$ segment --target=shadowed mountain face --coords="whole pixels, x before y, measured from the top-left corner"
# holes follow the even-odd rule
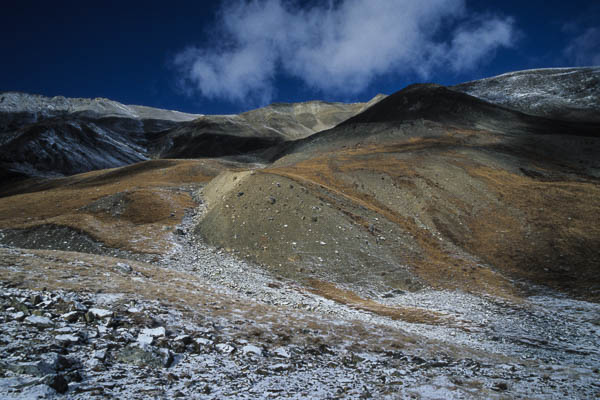
[[[182,158],[236,156],[255,153],[287,140],[306,137],[320,130],[330,128],[377,102],[384,96],[377,96],[371,102],[350,104],[321,102],[317,101],[294,104],[277,104],[238,115],[218,116],[203,116],[141,106],[128,106],[106,99],[69,99],[62,97],[50,98],[19,93],[1,93],[0,98],[0,163],[5,170],[28,176],[45,176],[68,175],[94,170],[122,166],[156,157]],[[253,161],[257,156],[246,156]]]

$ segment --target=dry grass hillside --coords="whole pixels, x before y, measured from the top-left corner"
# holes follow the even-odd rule
[[[166,236],[180,222],[185,210],[196,206],[191,193],[225,168],[233,168],[232,164],[214,160],[161,160],[145,162],[121,168],[91,172],[70,177],[44,181],[26,181],[12,187],[10,191],[19,193],[0,198],[0,229],[8,229],[4,235],[13,239],[18,247],[44,247],[69,249],[75,243],[62,243],[61,236],[75,235],[84,240],[99,242],[108,247],[139,253],[162,254],[170,248],[170,242]]]
[[[310,282],[315,279],[346,284],[366,293],[416,289],[429,286],[511,297],[527,293],[530,283],[549,286],[586,299],[600,300],[600,283],[597,272],[600,266],[600,186],[598,180],[578,170],[578,164],[569,165],[543,155],[533,144],[540,140],[538,136],[516,143],[515,138],[490,132],[449,129],[425,136],[403,137],[382,144],[359,145],[341,150],[292,156],[266,169],[250,173],[226,173],[207,186],[209,212],[197,230],[212,243],[232,250],[285,276]],[[555,137],[547,142],[562,142]]]

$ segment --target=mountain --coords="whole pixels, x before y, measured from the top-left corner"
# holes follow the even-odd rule
[[[321,129],[330,128],[379,100],[380,95],[368,103],[345,104],[341,103],[311,102],[295,104],[277,104],[238,115],[212,116],[189,114],[140,106],[127,106],[108,99],[72,99],[15,93],[1,93],[0,98],[0,168],[6,172],[6,176],[59,176],[121,166],[158,157],[183,158],[214,156],[237,156],[264,149],[284,141],[308,136]]]
[[[69,396],[260,398],[267,396],[283,398],[597,398],[600,352],[600,123],[595,116],[598,85],[588,79],[598,68],[523,71],[453,87],[419,83],[363,104],[321,103],[277,104],[237,115],[193,116],[117,104],[106,100],[60,100],[73,105],[23,95],[3,117],[0,178],[0,397],[53,397],[58,390]],[[78,170],[118,166],[75,174]]]
[[[460,84],[452,87],[453,90],[460,91],[493,103],[505,106],[528,114],[556,119],[576,121],[600,121],[600,67],[590,67],[586,68],[556,68],[527,70],[508,73],[489,78]]]
[[[600,194],[600,126],[597,122],[556,120],[530,115],[437,85],[410,85],[333,128],[279,147],[272,165],[255,173],[230,172],[213,180],[205,190],[209,211],[196,230],[210,243],[232,249],[286,277],[307,282],[317,279],[353,285],[405,290],[428,287],[514,293],[519,290],[512,282],[523,280],[586,296],[599,297],[597,273],[599,266],[600,204],[592,199]]]

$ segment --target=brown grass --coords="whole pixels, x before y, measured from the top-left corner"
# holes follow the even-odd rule
[[[414,273],[430,285],[437,288],[458,289],[478,293],[488,293],[508,298],[515,298],[515,289],[507,278],[488,268],[479,268],[477,261],[470,258],[462,258],[448,250],[431,232],[424,230],[416,224],[414,220],[403,214],[403,210],[394,209],[378,201],[374,195],[365,192],[351,183],[353,179],[348,179],[353,173],[364,171],[373,172],[390,177],[400,185],[409,185],[416,179],[421,179],[433,187],[438,186],[434,178],[418,170],[418,166],[423,165],[426,156],[417,154],[409,160],[401,160],[396,157],[398,152],[409,152],[424,149],[437,143],[435,139],[411,138],[407,143],[390,146],[372,146],[329,154],[324,154],[291,166],[266,169],[265,172],[287,177],[309,187],[315,185],[376,213],[397,225],[401,230],[410,234],[418,243],[423,255],[410,261]],[[341,210],[368,230],[369,222],[347,210]],[[441,139],[443,148],[458,143],[456,139],[448,136]],[[447,198],[443,200],[452,202],[464,207],[458,199]],[[335,204],[335,199],[331,197],[326,201]]]
[[[340,345],[356,347],[362,350],[382,351],[382,347],[387,349],[416,348],[422,350],[425,343],[396,329],[372,324],[365,326],[360,320],[343,324],[333,324],[321,315],[296,311],[256,302],[250,302],[245,299],[226,294],[209,286],[193,274],[165,269],[141,262],[127,261],[134,271],[130,274],[120,273],[115,264],[124,261],[116,258],[69,252],[40,250],[26,250],[15,252],[0,248],[0,261],[1,281],[5,284],[36,290],[64,290],[77,292],[120,293],[124,295],[123,301],[127,305],[131,298],[153,301],[158,300],[164,305],[180,311],[187,317],[193,319],[200,317],[199,324],[205,323],[205,316],[227,320],[237,327],[231,334],[237,337],[252,340],[259,339],[270,343],[274,346],[291,343],[318,347],[322,343],[332,346]]]
[[[162,253],[169,247],[164,235],[171,230],[180,222],[185,210],[195,205],[189,193],[178,189],[183,186],[191,188],[208,181],[227,166],[213,160],[161,160],[146,162],[122,168],[87,173],[51,181],[38,188],[28,188],[32,191],[21,194],[0,198],[0,229],[24,229],[47,224],[66,226],[86,233],[95,239],[109,246],[142,253]],[[85,207],[101,199],[119,193],[124,193],[125,212],[117,216],[109,210],[105,212],[91,211]]]
[[[475,132],[455,132],[436,138],[412,138],[400,143],[383,146],[373,145],[318,155],[292,165],[271,168],[263,171],[295,180],[308,187],[324,189],[333,195],[326,201],[335,204],[335,198],[340,196],[385,218],[416,239],[423,254],[422,258],[409,261],[414,273],[433,287],[492,294],[513,299],[520,291],[510,279],[524,280],[546,285],[594,301],[600,298],[598,271],[600,267],[600,187],[596,181],[583,180],[571,181],[559,171],[553,179],[535,179],[529,176],[481,164],[457,152],[461,148],[477,148],[478,144],[471,145]],[[421,200],[428,216],[447,240],[469,253],[457,253],[420,226],[401,209],[382,203],[377,194],[366,191],[354,183],[357,175],[363,172],[385,177],[408,193],[420,193],[414,186],[417,180],[431,189],[435,197]],[[485,197],[474,201],[448,192],[440,185],[437,171],[442,171],[447,165],[463,170],[479,187],[483,184]],[[351,211],[342,209],[344,213],[367,229],[367,222]],[[462,227],[458,229],[455,213],[461,216]],[[497,139],[483,136],[493,147]],[[481,267],[482,261],[493,268]],[[517,150],[516,158],[523,155]]]
[[[340,288],[331,283],[314,279],[310,279],[309,283],[311,287],[309,290],[318,295],[356,309],[369,312],[396,320],[400,320],[411,323],[416,323],[434,325],[449,325],[450,319],[439,313],[423,309],[412,307],[392,307],[386,306],[369,299],[362,298],[353,292],[345,289]]]

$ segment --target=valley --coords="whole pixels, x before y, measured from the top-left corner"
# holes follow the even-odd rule
[[[117,396],[132,398],[446,398],[593,398],[599,395],[600,359],[600,141],[598,68],[575,69],[522,71],[448,88],[432,84],[416,84],[366,103],[324,103],[277,104],[234,116],[204,116],[125,105],[103,99],[53,99],[2,94],[0,146],[0,326],[0,398],[95,398]],[[517,88],[533,95],[509,97]],[[552,86],[561,88],[560,93],[547,93]]]

